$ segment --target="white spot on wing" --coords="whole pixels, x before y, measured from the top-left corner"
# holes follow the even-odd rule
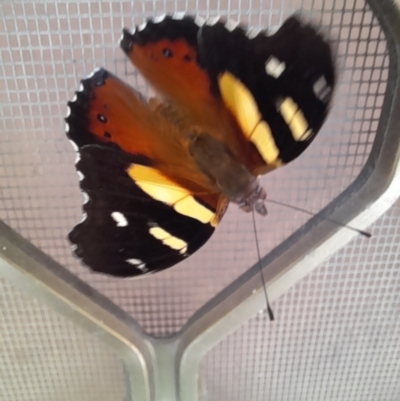
[[[67,106],[67,111],[66,118],[68,118],[71,114],[71,110],[69,106]]]
[[[230,30],[228,31],[233,31],[234,29],[238,27],[239,23],[239,22],[231,20],[230,18],[226,23],[225,25],[226,29]]]
[[[143,264],[143,261],[139,259],[133,258],[129,259],[128,259],[125,261],[131,264],[137,266],[135,265]]]
[[[77,145],[74,141],[70,140],[70,142],[75,152],[79,152],[79,149]]]
[[[146,266],[146,265],[143,261],[139,259],[131,258],[132,259],[127,259],[126,262],[134,266],[140,270],[144,273],[148,272],[149,270]]]
[[[272,56],[266,61],[265,66],[265,70],[267,74],[277,79],[284,71],[286,67],[285,63],[280,61],[276,58]]]
[[[126,218],[121,212],[116,211],[111,213],[111,216],[117,224],[116,223],[117,227],[124,227],[128,226],[128,222]]]
[[[68,123],[65,123],[65,132],[68,133],[70,128]]]
[[[71,102],[75,102],[77,99],[77,95],[75,92],[73,99],[72,98]]]
[[[82,172],[78,170],[77,169],[77,174],[80,182],[81,181],[84,179],[84,176]]]
[[[258,36],[261,32],[261,29],[259,28],[251,28],[246,32],[246,36],[250,39],[253,39]]]
[[[280,27],[279,26],[275,26],[268,29],[268,36],[272,36],[278,31]]]
[[[156,23],[161,23],[164,19],[165,21],[166,15],[167,14],[163,14],[163,15],[158,16],[153,19],[153,22]]]
[[[329,95],[331,91],[331,89],[328,85],[326,80],[324,76],[322,76],[314,83],[313,88],[314,94],[315,94],[317,98],[326,103],[329,99]]]
[[[195,23],[198,27],[202,27],[205,23],[207,21],[203,18],[198,16],[196,16],[194,21]]]
[[[138,31],[142,31],[146,28],[147,24],[147,22],[142,23],[138,28]]]
[[[208,25],[212,26],[219,22],[220,21],[220,17],[218,16],[214,17],[212,17],[207,20],[206,23]]]
[[[85,212],[83,212],[82,217],[80,223],[84,222],[85,221],[87,217],[87,213]]]
[[[119,43],[120,45],[124,37],[124,32],[122,32],[122,33],[119,40]],[[132,35],[134,35],[136,31],[136,28],[134,28],[130,31],[128,32]]]
[[[124,37],[124,32],[122,32],[118,42],[120,45]]]
[[[175,12],[173,15],[173,19],[178,20],[182,20],[185,16],[185,12]]]
[[[89,197],[87,193],[83,191],[82,190],[82,194],[84,199],[83,204],[85,204],[89,202]]]
[[[77,145],[74,141],[70,140],[70,142],[73,148],[76,153],[75,165],[76,164],[80,161],[80,154],[79,149]]]
[[[71,247],[71,249],[74,253],[78,248],[78,246],[76,244],[72,244]]]
[[[89,79],[93,77],[101,68],[97,68],[91,72],[87,77],[87,79]]]
[[[84,91],[84,87],[82,83],[81,83],[79,87],[78,92],[83,92]]]

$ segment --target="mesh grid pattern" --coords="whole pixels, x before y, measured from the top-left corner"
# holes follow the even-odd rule
[[[202,374],[207,390],[207,401],[218,401],[222,400],[239,401],[245,400],[258,401],[270,400],[279,401],[340,401],[399,401],[400,395],[400,201],[372,227],[373,239],[357,238],[273,303],[276,321],[272,325],[265,314],[253,318],[209,352],[202,363]]]
[[[75,155],[65,136],[63,118],[66,112],[66,103],[78,86],[78,80],[100,65],[115,72],[140,90],[146,91],[145,83],[127,63],[117,45],[122,26],[132,27],[134,23],[141,23],[145,17],[164,12],[185,11],[205,17],[223,15],[255,27],[277,28],[286,17],[300,8],[317,23],[321,23],[337,44],[339,80],[334,107],[326,125],[307,152],[295,162],[265,177],[263,181],[270,197],[317,212],[349,185],[356,177],[365,163],[374,139],[386,86],[388,58],[383,33],[368,6],[363,0],[293,1],[232,0],[228,1],[151,1],[36,2],[4,1],[0,4],[0,39],[1,43],[0,84],[1,113],[0,128],[2,135],[0,158],[0,184],[2,191],[0,202],[0,217],[29,240],[134,316],[148,333],[161,337],[176,332],[197,309],[255,262],[256,256],[252,219],[232,206],[210,242],[190,259],[167,271],[140,281],[125,281],[92,274],[73,258],[65,235],[80,220],[82,200],[74,167]],[[304,223],[309,216],[271,204],[268,217],[257,221],[261,252],[266,254]]]
[[[121,362],[103,345],[65,319],[34,299],[29,298],[0,278],[0,325],[1,329],[0,342],[0,400],[37,401],[41,400],[68,401],[82,400],[89,401],[122,401],[125,396],[125,384]]]

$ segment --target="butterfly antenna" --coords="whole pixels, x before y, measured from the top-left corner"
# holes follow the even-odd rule
[[[372,238],[372,234],[366,231],[361,230],[348,225],[329,218],[322,216],[319,217],[322,219],[328,221],[342,227],[344,227],[368,238]],[[267,198],[265,201],[271,203],[282,206],[301,212],[305,213],[312,216],[316,216],[316,214],[308,210],[278,201]]]
[[[255,237],[256,249],[257,249],[258,263],[261,279],[263,286],[264,293],[265,297],[267,310],[269,318],[271,322],[275,320],[274,315],[269,303],[265,280],[263,273],[263,270],[261,264],[261,259],[257,231],[255,215],[254,208],[252,212],[253,225]]]

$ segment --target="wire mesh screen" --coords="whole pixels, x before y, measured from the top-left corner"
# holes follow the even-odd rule
[[[1,329],[0,342],[0,400],[34,401],[43,400],[71,401],[75,400],[98,401],[123,400],[126,391],[122,365],[118,358],[102,344],[74,325],[37,301],[27,296],[0,278],[0,325]]]
[[[151,1],[34,2],[4,1],[0,4],[0,34],[1,44],[0,85],[1,103],[0,130],[2,134],[0,161],[0,184],[2,191],[0,202],[0,217],[9,225],[127,311],[150,333],[156,336],[164,336],[176,332],[197,309],[251,266],[257,259],[251,218],[232,206],[208,244],[192,257],[172,269],[139,281],[127,281],[92,274],[73,258],[66,237],[70,229],[80,221],[82,200],[74,165],[75,155],[65,136],[63,118],[66,112],[66,104],[79,85],[79,81],[96,67],[103,66],[119,75],[140,90],[148,91],[144,81],[126,61],[117,43],[123,26],[130,28],[147,17],[165,12],[184,11],[204,17],[222,15],[255,27],[276,29],[289,14],[301,9],[305,16],[322,25],[337,47],[338,86],[333,108],[327,123],[310,148],[295,162],[266,176],[263,181],[270,198],[306,208],[316,213],[345,189],[357,176],[367,160],[375,135],[386,86],[388,61],[386,43],[380,27],[366,3],[362,0],[294,1],[262,1],[258,0],[222,1]],[[307,221],[310,216],[270,204],[268,217],[258,219],[257,226],[262,254],[266,254]]]
[[[368,240],[359,237],[293,287],[273,305],[277,319],[272,325],[264,314],[250,320],[238,330],[220,343],[204,358],[202,365],[202,373],[208,401],[228,400],[233,401],[251,400],[300,401],[329,400],[398,401],[400,396],[400,283],[400,201],[372,227],[373,238]]]

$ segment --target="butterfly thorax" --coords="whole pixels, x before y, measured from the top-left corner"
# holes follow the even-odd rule
[[[149,101],[150,107],[160,116],[175,126],[181,137],[181,142],[184,147],[187,148],[191,158],[199,170],[207,177],[210,186],[223,195],[229,200],[238,204],[246,212],[250,212],[254,207],[259,214],[266,215],[266,209],[263,201],[266,196],[266,192],[260,186],[257,179],[239,159],[228,146],[213,135],[207,132],[207,128],[201,127],[179,108],[168,102],[160,101],[154,98]]]
[[[257,178],[251,173],[226,144],[207,132],[207,128],[200,126],[178,107],[168,102],[152,98],[148,103],[155,113],[174,125],[181,138],[181,142],[184,148],[187,148],[191,158],[199,170],[207,177],[210,186],[223,195],[232,202],[239,204],[242,209],[247,212],[252,210],[257,202],[256,210],[261,214],[265,214],[266,210],[264,205],[258,205],[265,197],[265,191],[259,186]]]
[[[259,184],[258,179],[239,161],[225,144],[206,133],[193,129],[188,133],[188,150],[194,161],[198,167],[209,179],[213,185],[217,187],[222,194],[231,201],[238,204],[246,212],[251,212],[254,207],[259,214],[265,215],[267,211],[263,201],[266,199],[266,192]]]
[[[174,106],[168,102],[159,100],[161,99],[151,97],[148,103],[151,110],[155,112],[155,113],[174,125],[179,131],[183,131],[190,123],[184,113],[181,112],[178,107]]]

